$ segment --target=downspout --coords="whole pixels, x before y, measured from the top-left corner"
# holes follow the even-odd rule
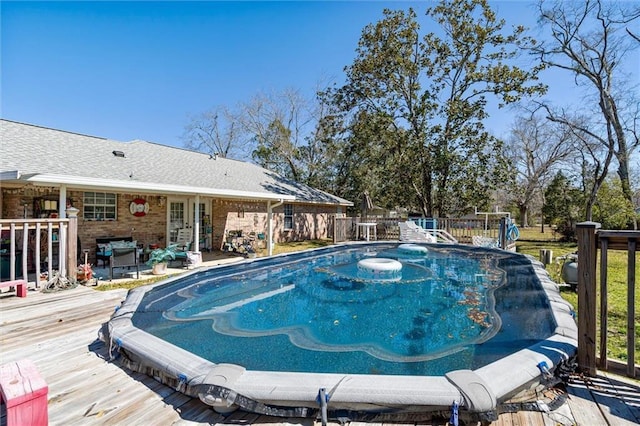
[[[268,256],[273,256],[273,225],[272,221],[273,217],[273,209],[280,206],[284,204],[284,200],[281,200],[276,203],[272,205],[270,201],[267,202],[267,208],[268,214],[267,223],[268,227],[267,234],[267,240]]]

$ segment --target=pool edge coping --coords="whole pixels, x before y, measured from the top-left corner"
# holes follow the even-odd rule
[[[366,375],[356,374],[271,372],[247,370],[240,366],[213,363],[140,330],[132,325],[131,319],[146,290],[204,270],[200,268],[155,284],[130,290],[123,304],[108,322],[103,325],[102,338],[109,343],[110,349],[122,349],[127,356],[124,363],[127,368],[145,372],[170,385],[220,410],[233,407],[235,399],[218,397],[222,388],[228,390],[227,395],[235,394],[265,404],[317,407],[318,390],[322,388],[331,390],[331,405],[337,409],[348,407],[361,410],[391,408],[405,404],[432,410],[449,408],[454,400],[472,412],[487,412],[487,401],[492,400],[494,405],[524,388],[533,386],[545,380],[545,375],[540,366],[543,362],[551,372],[560,364],[568,361],[577,351],[577,329],[570,304],[561,297],[558,284],[552,281],[542,263],[527,255],[513,253],[529,260],[548,298],[557,328],[554,334],[546,339],[476,370],[457,370],[471,373],[461,381],[473,383],[466,389],[450,377],[439,376]],[[342,246],[360,245],[364,243],[347,243],[304,251],[315,252]],[[265,259],[290,256],[295,253],[284,253],[270,258],[248,259],[240,263],[251,263]],[[155,349],[156,356],[146,360],[147,366],[141,360],[148,357],[149,349]],[[229,265],[216,265],[205,270],[229,267]],[[384,244],[396,242],[386,240]]]

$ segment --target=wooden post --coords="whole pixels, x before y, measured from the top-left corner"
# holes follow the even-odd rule
[[[337,230],[338,222],[337,215],[332,215],[333,229],[333,234],[332,236],[334,245],[337,241]]]
[[[507,247],[507,228],[506,217],[501,217],[499,223],[499,247],[506,251]]]
[[[25,221],[23,224],[23,236],[22,257],[21,261],[22,265],[22,279],[28,282],[28,273],[27,262],[29,249],[28,245],[29,241],[29,224]],[[15,278],[18,279],[18,277]]]
[[[78,257],[77,250],[77,215],[79,210],[73,207],[66,208],[66,212],[69,222],[67,236],[67,248],[66,252],[67,260],[67,277],[71,282],[75,282],[77,279],[77,271],[78,267],[77,262]]]
[[[53,224],[50,220],[47,223],[47,252],[48,280],[53,280],[53,242],[52,240]]]
[[[41,256],[41,222],[38,221],[35,226],[35,254],[34,258],[35,266],[35,287],[38,288],[40,287],[41,267],[42,263]]]
[[[601,225],[594,222],[583,222],[576,225],[576,232],[578,243],[578,282],[577,286],[578,294],[578,367],[585,373],[592,376],[596,376],[596,268],[597,256],[596,231]]]
[[[16,254],[16,225],[12,222],[10,225],[10,280],[16,280],[16,270],[15,266]]]
[[[635,285],[636,279],[635,275],[636,265],[635,257],[637,246],[636,240],[630,238],[628,242],[628,272],[627,279],[628,283],[627,302],[628,309],[627,318],[627,377],[636,377],[635,370],[635,323],[635,291],[636,293]]]
[[[599,358],[599,368],[602,370],[608,370],[608,353],[607,349],[608,345],[607,341],[608,323],[608,280],[607,276],[608,254],[608,238],[606,237],[600,239],[600,335]]]

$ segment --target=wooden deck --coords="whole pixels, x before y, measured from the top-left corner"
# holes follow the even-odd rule
[[[141,374],[129,372],[106,360],[108,348],[96,338],[100,325],[107,320],[126,294],[125,290],[99,291],[81,286],[74,289],[53,293],[29,292],[27,298],[19,298],[10,293],[0,293],[0,364],[25,358],[32,359],[49,386],[48,405],[50,425],[139,425],[274,424],[319,425],[321,421],[314,419],[284,419],[239,412],[223,417],[197,399],[192,399]],[[596,426],[603,425],[634,425],[640,423],[640,382],[600,373],[596,378],[585,379],[575,376],[569,384],[567,402],[553,412],[545,413],[526,411],[501,414],[493,426],[527,425],[531,426],[572,425]],[[421,425],[444,425],[445,423],[420,422]],[[350,422],[351,425],[382,424],[374,423]],[[0,417],[0,424],[5,424],[5,419]]]

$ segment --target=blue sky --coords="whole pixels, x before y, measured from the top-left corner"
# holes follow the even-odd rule
[[[331,79],[342,82],[343,68],[353,62],[358,40],[365,25],[379,20],[385,7],[405,9],[412,5],[421,16],[431,2],[352,1],[298,2],[10,2],[2,1],[1,6],[1,118],[124,141],[140,139],[181,147],[181,136],[189,118],[218,105],[234,106],[258,93],[295,88],[311,95],[319,82]],[[535,25],[535,15],[528,1],[500,1],[492,4],[510,24]],[[490,125],[496,134],[504,134],[511,121],[512,113],[504,112],[493,116]]]

